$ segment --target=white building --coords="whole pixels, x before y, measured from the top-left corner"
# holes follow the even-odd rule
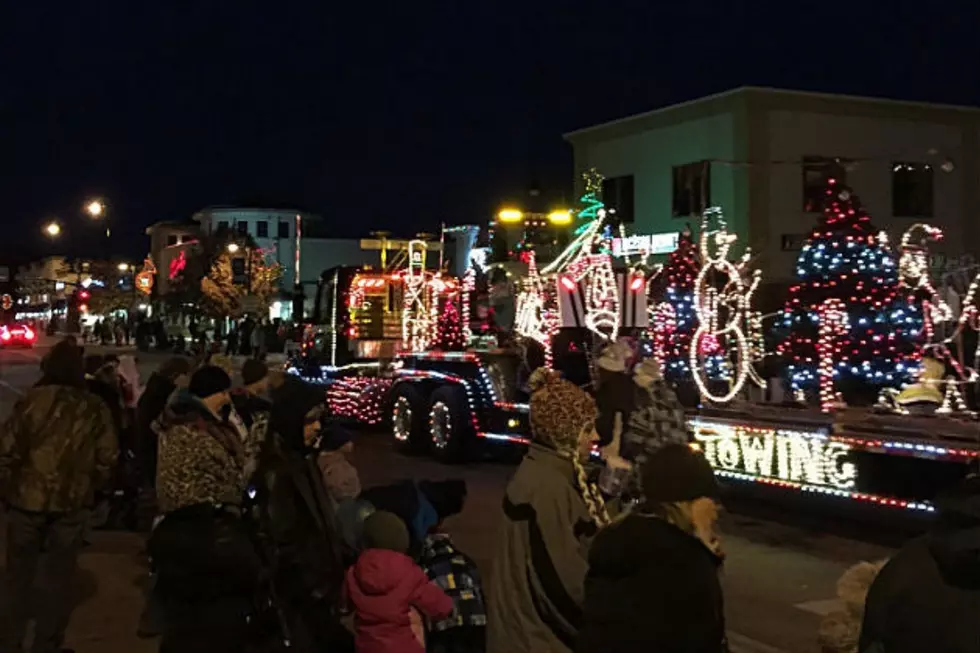
[[[767,280],[788,281],[792,276],[798,248],[819,217],[817,199],[826,170],[831,169],[855,190],[875,223],[896,241],[910,225],[924,221],[946,230],[943,254],[953,257],[980,254],[980,109],[972,108],[746,87],[565,134],[573,147],[576,175],[594,166],[607,178],[603,197],[638,234],[679,232],[688,223],[696,227],[697,215],[704,206],[720,205],[741,242],[751,244]]]

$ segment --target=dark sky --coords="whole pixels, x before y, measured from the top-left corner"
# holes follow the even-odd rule
[[[565,131],[746,84],[980,105],[980,11],[976,4],[895,0],[836,2],[702,2],[531,0],[396,2],[154,0],[7,0],[0,10],[0,192],[5,230],[0,256],[44,251],[38,228],[46,216],[59,215],[74,234],[81,234],[80,202],[96,193],[109,199],[120,247],[137,256],[146,250],[141,230],[152,221],[185,218],[202,206],[259,196],[305,206],[324,215],[340,236],[360,236],[384,226],[404,236],[439,223],[486,220],[503,197],[522,191],[535,176],[548,191],[567,192],[572,180],[571,152],[560,136]]]

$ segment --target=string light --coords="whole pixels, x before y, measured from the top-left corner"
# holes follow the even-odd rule
[[[854,379],[876,387],[896,387],[914,375],[918,365],[923,326],[921,307],[900,292],[899,270],[888,243],[887,235],[875,229],[856,196],[846,187],[831,178],[826,185],[823,215],[802,248],[795,267],[799,282],[791,287],[783,312],[783,325],[789,332],[776,349],[787,362],[787,372],[793,391],[819,387],[819,310],[827,298],[837,298],[843,302],[848,316],[848,329],[840,338],[833,370],[836,380]]]
[[[846,310],[841,300],[832,297],[825,300],[820,309],[819,318],[819,339],[817,345],[819,360],[820,392],[820,403],[822,412],[830,412],[834,406],[836,401],[834,386],[835,364],[840,351],[840,341],[846,334],[849,327]]]
[[[462,309],[461,307],[463,336],[468,344],[472,335],[472,331],[471,326],[472,322],[471,299],[476,287],[476,271],[472,265],[469,266],[464,274],[462,285]]]
[[[810,431],[731,424],[726,422],[695,419],[691,424],[695,439],[701,446],[706,458],[715,468],[757,477],[843,489],[855,488],[858,477],[856,465],[850,461],[851,445],[831,440],[824,431]]]
[[[728,260],[728,253],[737,236],[729,233],[720,209],[714,206],[704,212],[700,239],[701,269],[695,282],[693,305],[698,324],[691,341],[689,360],[694,379],[702,396],[715,403],[727,403],[735,397],[749,378],[764,388],[764,383],[752,369],[751,351],[745,333],[752,297],[761,280],[761,272],[756,270],[749,281],[745,281],[749,259],[749,252],[736,264]],[[700,363],[703,354],[716,354],[722,351],[727,355],[722,360],[734,359],[735,370],[727,376],[730,384],[728,393],[715,394],[708,388],[707,371]],[[713,273],[722,274],[727,281],[720,291],[711,284],[708,277]],[[719,324],[720,310],[723,306],[727,309],[725,323]],[[717,223],[717,229],[709,229],[709,223],[713,220]],[[712,242],[716,249],[712,253]]]

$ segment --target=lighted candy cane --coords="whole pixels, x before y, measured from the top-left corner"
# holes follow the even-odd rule
[[[549,307],[544,288],[544,283],[538,272],[535,254],[531,251],[528,267],[528,276],[525,280],[522,289],[517,298],[515,329],[518,334],[540,343],[545,349],[545,364],[550,366],[552,360],[552,338],[560,325],[557,312],[553,307]]]
[[[762,388],[766,384],[753,372],[750,345],[742,326],[749,312],[752,297],[761,280],[761,272],[755,271],[750,282],[746,283],[744,279],[750,258],[748,250],[737,265],[727,259],[731,245],[735,242],[736,236],[728,232],[719,208],[705,210],[700,237],[701,258],[703,265],[696,280],[693,305],[699,323],[692,338],[689,359],[693,376],[702,396],[715,403],[727,403],[735,397],[750,378]],[[711,394],[698,361],[702,340],[722,342],[722,338],[734,341],[734,350],[736,361],[736,370],[728,393],[721,395]],[[708,283],[708,275],[713,271],[726,275],[728,281],[720,293]],[[723,304],[731,310],[725,323],[719,326],[719,308]],[[710,219],[717,219],[718,229],[708,230]],[[710,252],[712,241],[716,249],[715,253]]]
[[[668,302],[661,302],[655,306],[652,312],[653,338],[653,355],[658,362],[661,370],[666,369],[667,353],[666,349],[671,335],[676,331],[677,324],[676,319],[676,312],[672,304]]]
[[[827,298],[818,310],[819,327],[818,332],[817,352],[819,357],[818,369],[820,392],[820,403],[822,412],[830,412],[834,405],[835,398],[833,378],[836,355],[839,351],[841,338],[846,335],[849,325],[848,316],[843,302],[837,298]]]

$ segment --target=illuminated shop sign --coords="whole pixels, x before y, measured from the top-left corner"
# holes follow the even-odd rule
[[[857,475],[856,466],[848,460],[851,448],[848,444],[832,441],[822,432],[740,425],[701,419],[690,421],[696,439],[710,463],[716,470],[763,479],[845,490],[856,487]]]
[[[645,235],[635,235],[613,239],[613,255],[619,257],[640,254],[648,255],[667,254],[677,250],[680,232]]]

